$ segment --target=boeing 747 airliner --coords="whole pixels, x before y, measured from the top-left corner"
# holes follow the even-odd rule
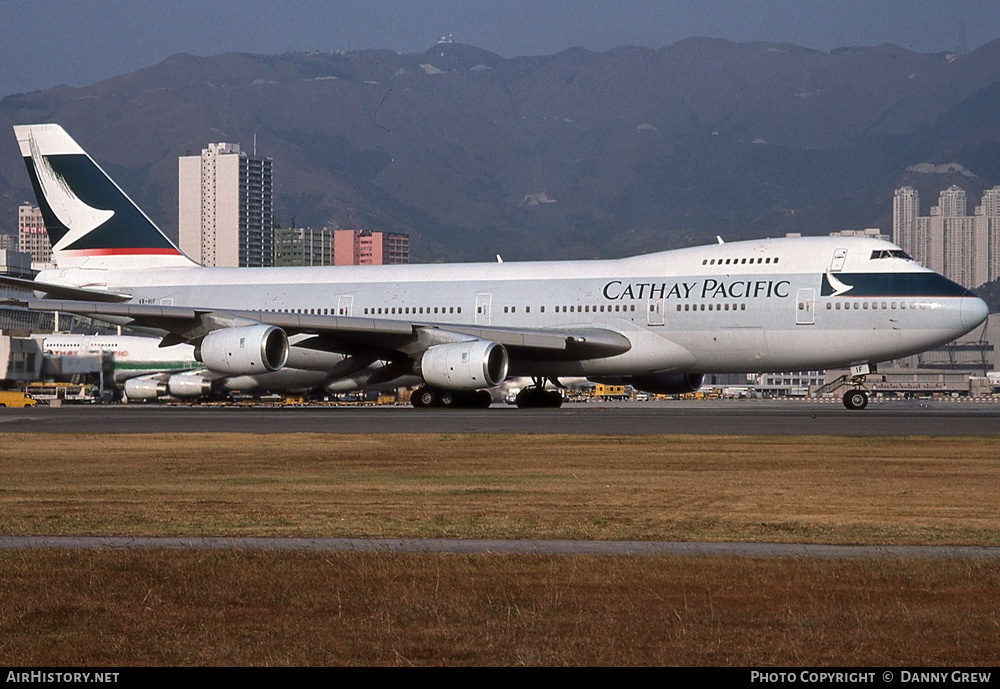
[[[557,406],[559,398],[543,390],[546,381],[568,376],[625,382],[643,391],[673,393],[697,390],[705,373],[787,371],[852,366],[860,381],[873,365],[944,344],[984,323],[988,306],[967,289],[918,264],[892,243],[868,238],[818,237],[731,242],[611,260],[298,268],[209,268],[193,263],[174,245],[58,124],[42,124],[13,127],[53,246],[56,269],[41,272],[34,281],[5,280],[30,288],[46,298],[29,301],[29,308],[72,312],[161,331],[164,345],[188,342],[208,370],[235,377],[289,368],[322,372],[328,384],[342,379],[369,386],[415,382],[414,406],[489,404],[485,391],[512,376],[531,376],[537,384],[521,392],[518,406]],[[864,408],[868,397],[859,385],[843,398],[848,408]]]

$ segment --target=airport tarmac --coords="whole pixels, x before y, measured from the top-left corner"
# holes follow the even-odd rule
[[[521,409],[499,404],[485,410],[417,409],[402,406],[358,407],[334,406],[295,407],[181,406],[144,404],[63,406],[0,410],[0,432],[69,433],[385,433],[615,434],[638,435],[669,434],[891,436],[912,435],[951,436],[1000,436],[1000,403],[982,401],[874,400],[865,411],[848,411],[836,401],[738,400],[630,402],[569,404],[559,409]]]

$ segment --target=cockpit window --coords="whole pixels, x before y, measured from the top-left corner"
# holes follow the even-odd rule
[[[890,258],[898,258],[906,260],[913,260],[906,252],[900,249],[896,249],[892,250],[874,250],[871,255],[871,260]]]

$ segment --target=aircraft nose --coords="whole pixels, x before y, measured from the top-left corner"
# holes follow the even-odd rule
[[[976,297],[970,295],[962,299],[961,312],[961,322],[966,331],[970,331],[984,322],[989,314],[989,307],[983,299]]]

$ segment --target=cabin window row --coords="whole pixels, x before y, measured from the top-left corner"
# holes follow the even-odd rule
[[[411,315],[434,314],[449,314],[462,313],[462,307],[450,307],[367,307],[363,309],[364,315]]]
[[[303,314],[314,315],[349,315],[349,310],[344,306],[339,309],[325,308],[308,308],[286,309],[265,309],[266,312]]]
[[[911,309],[926,308],[926,305],[920,302],[910,303],[904,301],[898,302],[893,301],[889,302],[885,301],[860,301],[844,302],[839,301],[835,302],[827,302],[826,307],[827,310],[866,310],[870,309],[875,310],[879,309],[890,310],[900,309],[904,310],[908,308]]]
[[[746,303],[714,303],[708,303],[706,309],[706,304],[692,304],[686,303],[676,305],[676,311],[729,311],[746,310]],[[651,313],[654,309],[653,305],[649,305]]]
[[[768,264],[777,264],[779,260],[778,257],[759,257],[755,258],[738,258],[716,259],[704,259],[701,265],[725,265]]]
[[[362,310],[364,315],[411,315],[444,314],[462,314],[462,307],[366,307]],[[555,313],[610,313],[635,312],[637,307],[633,304],[616,304],[612,305],[559,305],[554,307]],[[345,306],[338,309],[323,308],[275,309],[265,309],[270,312],[322,315],[349,315],[350,309]],[[503,306],[503,313],[517,313],[517,306]],[[477,308],[477,314],[485,314],[486,307],[480,304]],[[531,313],[531,306],[524,306],[524,313]],[[545,314],[546,306],[541,306],[538,311]]]
[[[561,312],[583,312],[635,312],[636,308],[634,304],[616,304],[612,305],[603,305],[561,306],[555,306],[556,312]]]
[[[635,312],[636,308],[634,304],[616,304],[612,305],[558,305],[554,307],[555,313],[592,313]],[[503,313],[517,313],[517,306],[503,306]],[[525,306],[524,313],[531,313],[531,306]],[[483,314],[485,307],[479,306],[477,312]],[[545,305],[538,308],[541,313],[545,313]]]

